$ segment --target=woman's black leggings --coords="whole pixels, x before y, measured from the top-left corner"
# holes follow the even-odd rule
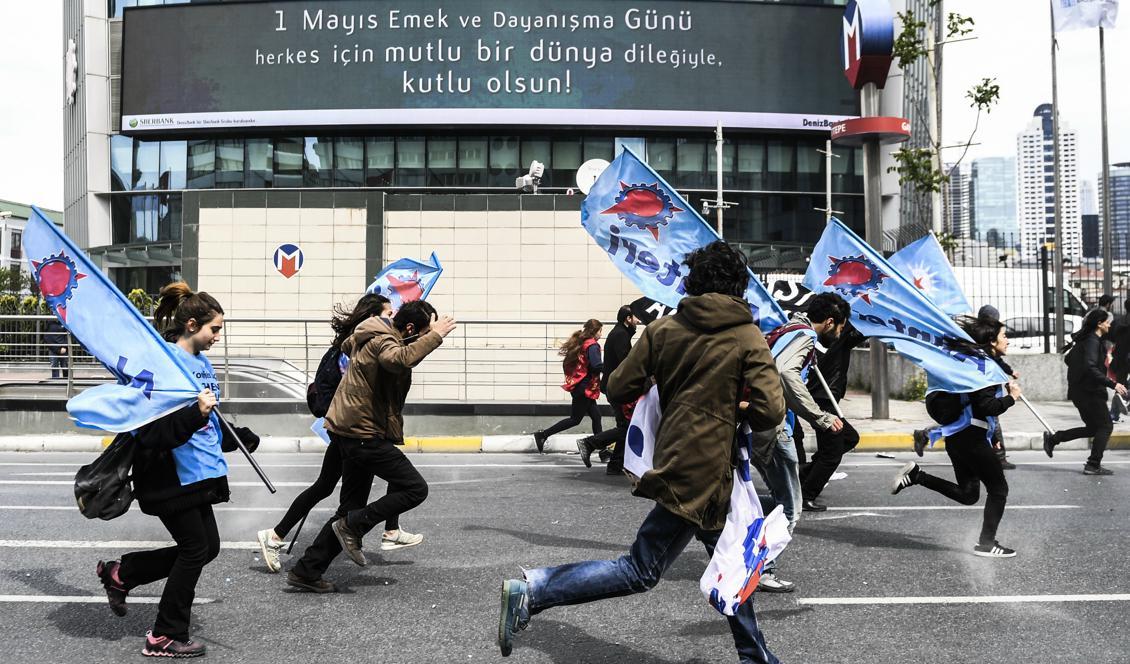
[[[165,636],[180,641],[189,641],[190,614],[195,595],[195,589],[203,567],[217,556],[220,550],[220,540],[212,506],[203,505],[191,509],[159,517],[175,542],[175,546],[153,550],[127,553],[122,556],[119,577],[127,589],[166,579],[153,629],[154,636]]]
[[[1076,407],[1085,426],[1056,432],[1052,437],[1055,444],[1080,438],[1092,438],[1091,450],[1087,463],[1094,466],[1100,465],[1113,429],[1105,393],[1098,394],[1084,394],[1072,398],[1072,402]]]
[[[587,397],[585,393],[585,383],[575,387],[572,392],[571,413],[569,417],[558,422],[543,432],[544,436],[548,437],[579,425],[586,415],[591,418],[593,435],[602,433],[601,415],[596,401]]]
[[[332,439],[324,455],[320,472],[315,482],[296,497],[286,513],[273,530],[279,538],[285,538],[291,529],[312,510],[317,503],[331,495],[342,476],[342,460],[338,445]],[[387,520],[385,526],[387,530],[399,530],[399,517],[396,515]]]
[[[955,473],[956,484],[919,470],[916,482],[957,502],[967,505],[975,505],[979,499],[979,483],[985,485],[987,495],[979,544],[990,545],[995,542],[997,529],[1002,518],[1008,495],[1008,487],[1002,467],[995,450],[986,439],[985,430],[972,426],[946,439],[945,446]]]

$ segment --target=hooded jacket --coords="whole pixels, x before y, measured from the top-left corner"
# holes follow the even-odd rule
[[[737,408],[742,386],[749,388],[749,407],[742,416],[755,431],[775,428],[786,415],[781,380],[761,332],[754,323],[748,303],[737,297],[713,293],[683,298],[676,314],[648,324],[635,346],[608,379],[609,399],[617,403],[632,403],[650,387],[649,378],[655,377],[662,411],[653,460],[654,468],[637,480],[633,494],[652,499],[670,511],[706,530],[720,530],[725,522],[732,486],[733,446],[739,418]]]
[[[400,333],[384,319],[373,317],[360,324],[343,344],[340,350],[350,358],[348,367],[335,394],[325,417],[325,426],[329,432],[343,437],[366,440],[375,438],[395,442],[403,442],[403,423],[402,410],[411,385],[412,369],[425,357],[441,345],[443,339],[437,332],[429,331],[410,344],[406,344]]]
[[[1070,350],[1066,359],[1068,368],[1067,377],[1069,399],[1084,398],[1091,396],[1105,400],[1107,387],[1113,389],[1117,384],[1107,376],[1105,364],[1105,354],[1101,337],[1095,334],[1087,334],[1076,342],[1075,347]]]

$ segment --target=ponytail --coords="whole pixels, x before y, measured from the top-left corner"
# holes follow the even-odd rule
[[[185,282],[175,282],[167,285],[161,289],[156,309],[154,313],[154,325],[167,341],[175,341],[186,333],[188,321],[194,319],[202,326],[224,312],[217,300],[205,292],[194,293]]]

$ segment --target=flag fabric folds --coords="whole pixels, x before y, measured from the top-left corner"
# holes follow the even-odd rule
[[[685,295],[683,282],[689,270],[683,261],[690,252],[720,239],[718,234],[673,187],[626,147],[597,179],[585,199],[581,211],[582,225],[622,273],[632,281],[646,297],[675,308]],[[749,285],[744,296],[750,304],[755,320],[764,332],[786,323],[787,317],[751,271]]]
[[[814,251],[805,278],[805,286],[816,292],[837,292],[851,304],[854,326],[865,336],[879,338],[928,373],[928,391],[944,390],[948,392],[965,393],[1009,382],[1008,377],[996,363],[982,356],[971,356],[951,349],[947,341],[957,339],[970,341],[969,337],[950,317],[879,254],[838,219],[833,219],[828,225]]]
[[[73,397],[66,405],[70,416],[81,426],[112,432],[131,431],[195,400],[200,389],[190,373],[154,328],[88,258],[51,222],[34,207],[23,236],[23,242],[31,272],[48,307],[87,350],[118,378],[119,383],[96,386]]]
[[[947,314],[953,316],[970,312],[971,308],[936,237],[931,233],[890,256],[888,260],[892,266]]]
[[[1053,13],[1055,32],[1102,27],[1108,29],[1114,28],[1116,23],[1119,5],[1119,0],[1051,0]]]
[[[389,298],[394,311],[399,310],[404,303],[412,301],[426,299],[428,295],[443,272],[443,268],[435,252],[431,253],[428,263],[409,258],[402,258],[389,264],[377,274],[366,290],[370,294],[379,294]]]

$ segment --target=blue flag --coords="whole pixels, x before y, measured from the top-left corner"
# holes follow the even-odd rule
[[[376,277],[365,291],[370,294],[379,294],[389,298],[394,311],[399,310],[404,303],[417,300],[425,300],[442,273],[443,269],[437,255],[433,251],[427,263],[408,258],[402,258],[386,266]]]
[[[112,432],[131,431],[195,401],[200,388],[169,346],[151,325],[108,279],[66,236],[34,207],[24,232],[23,243],[32,275],[49,308],[88,351],[100,361],[119,379],[119,383],[96,386],[73,397],[66,405],[70,416],[81,426]]]
[[[888,260],[892,266],[947,314],[953,316],[970,312],[971,308],[936,237],[931,233],[893,254]]]
[[[949,349],[946,342],[951,339],[971,341],[967,334],[942,310],[896,270],[878,253],[839,220],[834,219],[828,225],[814,251],[804,281],[806,287],[816,292],[837,292],[850,303],[855,327],[866,336],[879,338],[926,371],[929,379],[928,391],[969,392],[1009,382],[1009,378],[995,362],[985,357],[974,357]]]
[[[582,225],[623,274],[635,283],[645,296],[672,308],[686,295],[683,282],[689,270],[684,263],[687,254],[722,237],[658,174],[626,147],[596,180],[583,203],[581,213]],[[763,331],[774,329],[787,321],[787,317],[750,270],[750,281],[744,297],[750,304],[754,318]]]

